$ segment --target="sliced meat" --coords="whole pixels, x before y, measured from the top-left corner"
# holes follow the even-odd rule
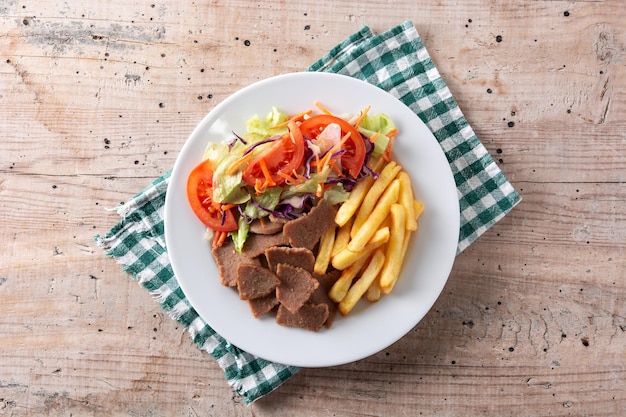
[[[315,255],[309,249],[303,248],[279,247],[271,247],[265,250],[265,254],[269,269],[276,272],[277,265],[281,263],[299,267],[309,272],[313,272],[315,261]]]
[[[268,295],[275,291],[278,285],[281,283],[276,275],[268,269],[259,265],[241,264],[238,268],[238,273],[237,284],[239,295],[242,300],[248,300],[260,298]]]
[[[264,297],[248,300],[250,308],[255,318],[259,317],[270,312],[279,304],[275,291]]]
[[[286,246],[288,243],[288,239],[283,233],[279,233],[271,235],[263,235],[250,233],[244,245],[243,252],[251,258],[255,258],[263,253],[268,247],[277,246]]]
[[[257,234],[270,235],[282,232],[284,222],[274,222],[267,218],[262,219],[258,219],[250,224],[250,232]]]
[[[292,266],[287,264],[278,264],[277,269],[277,275],[280,281],[276,290],[276,294],[279,302],[292,313],[296,313],[306,302],[310,298],[312,294],[319,286],[318,281],[312,277],[310,273],[301,268]]]
[[[275,214],[270,214],[268,217],[272,222],[285,224],[286,223],[290,220],[286,219],[288,218],[276,216]]]
[[[237,285],[237,279],[238,275],[237,270],[241,264],[259,264],[259,261],[250,257],[244,253],[238,253],[235,249],[234,245],[230,239],[227,240],[224,245],[216,248],[212,248],[212,254],[217,265],[222,285],[233,287]]]
[[[319,281],[320,287],[325,290],[329,290],[339,278],[341,275],[341,271],[335,270],[337,269],[333,269],[325,274],[321,274],[313,273],[313,277]]]
[[[293,313],[283,305],[279,306],[276,318],[277,323],[284,326],[294,327],[298,327],[315,332],[319,331],[327,320],[329,312],[327,306],[322,304],[305,304],[295,313]]]
[[[297,219],[286,223],[283,228],[283,233],[287,238],[290,245],[294,247],[304,247],[312,250],[325,232],[336,227],[335,219],[336,211],[329,203],[322,199],[318,203],[309,213]]]
[[[328,294],[332,286],[340,276],[340,271],[334,270],[333,271],[323,275],[317,274],[313,274],[313,278],[317,280],[319,284],[318,288],[314,292],[308,301],[313,304],[322,304],[328,307],[329,314],[325,324],[327,328],[331,327],[334,321],[338,308],[338,304],[331,299]]]

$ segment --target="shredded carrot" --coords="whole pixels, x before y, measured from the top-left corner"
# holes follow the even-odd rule
[[[276,184],[272,178],[268,168],[264,159],[261,159],[259,162],[262,172],[265,178],[264,188],[268,188],[267,187],[276,185]]]
[[[369,139],[370,143],[374,143],[380,134],[379,132],[375,132]]]
[[[315,160],[316,161],[312,162],[312,166],[314,164],[317,169],[320,165],[320,161],[318,153],[316,153],[318,152],[314,153]],[[319,169],[318,170],[319,172]]]
[[[221,205],[221,209],[222,211],[226,211],[237,206],[237,204],[229,203]]]
[[[357,120],[356,119],[355,128],[359,129],[358,128],[368,113],[371,107],[371,106],[368,105],[361,113]]]
[[[293,168],[291,175],[288,174],[283,172],[278,172],[278,175],[287,180],[290,184],[297,185],[304,183],[309,180],[309,179],[304,176],[305,175],[300,174],[294,169]]]
[[[260,217],[259,220],[261,224],[262,227],[265,227],[265,219],[264,217]]]
[[[325,106],[320,103],[316,101],[314,103],[317,108],[323,113],[328,115],[332,115],[332,111],[331,113]]]
[[[317,171],[320,172],[324,169],[324,168],[329,162],[332,156],[332,152],[330,151],[328,151],[319,162],[317,165]]]
[[[338,152],[343,146],[347,140],[351,135],[349,131],[347,134],[343,136],[341,140],[337,143],[329,150],[325,154],[322,159],[316,162],[317,172],[321,172],[330,162],[334,153]]]
[[[227,174],[228,175],[234,175],[240,167],[250,161],[250,160],[253,156],[252,152],[244,156],[238,160],[228,169]]]
[[[257,195],[261,195],[265,189],[264,188],[264,183],[258,178],[256,178],[255,181],[255,185],[254,187],[257,194]]]
[[[294,177],[302,182],[305,182],[309,179],[305,177],[305,176],[298,173],[297,173],[295,169],[291,171]]]
[[[223,245],[228,234],[229,233],[223,232],[221,235],[219,242],[220,247],[221,246]]]
[[[291,185],[296,185],[302,183],[302,182],[299,178],[293,177],[281,171],[280,171],[276,174],[278,175],[286,180],[287,183]]]
[[[281,171],[280,171],[276,174],[285,179],[288,184],[293,184],[294,178],[293,178],[287,174]]]
[[[329,164],[332,170],[339,176],[343,176],[343,174],[340,168],[339,167],[336,163],[336,159],[331,159],[329,162]]]
[[[213,246],[214,247],[221,247],[224,243],[227,236],[227,232],[216,231],[214,235]]]
[[[280,128],[285,127],[291,122],[294,122],[303,120],[305,115],[308,115],[312,113],[312,109],[309,109],[309,110],[299,113],[291,117],[286,121],[278,124],[274,126],[270,127],[270,129],[276,129]]]
[[[394,141],[395,135],[393,135],[388,138],[390,139],[388,145],[383,154],[383,158],[386,162],[390,162],[391,161],[391,157]]]

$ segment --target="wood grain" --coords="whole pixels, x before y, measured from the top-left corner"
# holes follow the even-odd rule
[[[56,2],[0,0],[0,298],[0,416],[163,416],[378,415],[498,416],[577,415],[613,416],[626,414],[626,151],[626,11],[621,1],[535,1],[531,2],[451,1],[266,1]],[[304,370],[277,390],[248,408],[230,388],[217,364],[194,345],[183,328],[166,315],[150,295],[93,245],[93,235],[105,232],[118,221],[112,209],[171,168],[184,141],[198,121],[220,101],[249,83],[277,74],[303,70],[340,41],[366,24],[378,33],[411,18],[442,75],[481,140],[523,197],[523,202],[458,257],[445,290],[425,319],[400,341],[370,358],[340,367]]]

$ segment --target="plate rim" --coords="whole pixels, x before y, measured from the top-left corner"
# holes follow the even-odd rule
[[[181,164],[193,141],[199,141],[196,137],[202,133],[210,122],[217,123],[213,120],[218,115],[243,96],[257,89],[262,89],[274,83],[280,83],[287,79],[292,82],[310,79],[327,80],[335,82],[350,84],[374,91],[378,90],[390,96],[400,105],[412,113],[414,120],[421,124],[420,129],[428,131],[429,140],[434,141],[439,149],[440,155],[446,159],[448,181],[454,184],[456,208],[454,212],[458,214],[450,221],[456,225],[456,236],[453,255],[446,254],[446,261],[445,276],[441,281],[436,293],[428,300],[429,304],[423,313],[408,326],[405,324],[400,336],[394,338],[384,346],[380,344],[370,349],[364,349],[357,355],[337,357],[333,360],[316,358],[306,360],[282,359],[271,354],[259,355],[260,351],[246,343],[242,344],[238,338],[232,337],[232,332],[216,329],[215,321],[201,313],[205,310],[197,303],[197,299],[187,279],[182,279],[178,272],[182,270],[177,266],[178,262],[175,256],[170,256],[171,267],[181,289],[187,297],[189,303],[203,320],[220,335],[228,340],[233,339],[244,350],[254,355],[271,361],[299,367],[309,367],[332,366],[353,362],[370,356],[396,342],[421,321],[441,294],[445,285],[449,278],[456,256],[460,218],[458,200],[451,168],[439,143],[425,124],[414,112],[398,99],[387,92],[363,80],[339,74],[322,72],[308,72],[304,71],[281,74],[253,82],[225,98],[206,114],[194,128],[185,141],[176,159],[166,194],[164,216],[165,239],[169,254],[173,253],[170,248],[172,227],[168,225],[173,208],[172,198],[167,198],[177,193],[171,192],[170,187],[175,187],[181,170]],[[253,114],[242,114],[242,123],[248,118]],[[270,109],[259,109],[258,112],[265,111]],[[204,141],[204,147],[208,143],[208,139]],[[352,112],[358,109],[347,109]],[[271,105],[279,105],[278,102]],[[393,294],[384,297],[391,297]]]

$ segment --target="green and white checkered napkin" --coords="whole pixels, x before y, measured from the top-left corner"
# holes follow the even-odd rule
[[[461,221],[458,254],[520,202],[520,197],[505,177],[474,133],[438,72],[412,23],[408,21],[379,35],[374,35],[367,26],[348,38],[311,66],[308,70],[334,72],[365,80],[391,93],[410,108],[425,122],[439,142],[449,161],[458,189]],[[242,396],[245,403],[249,404],[274,390],[297,372],[298,368],[270,362],[242,351],[225,340],[201,319],[183,294],[173,273],[165,247],[163,217],[165,195],[169,181],[169,171],[143,191],[117,209],[123,219],[104,236],[96,236],[96,242],[144,287],[157,297],[163,309],[187,328],[194,342],[213,357],[224,371],[228,383]]]

